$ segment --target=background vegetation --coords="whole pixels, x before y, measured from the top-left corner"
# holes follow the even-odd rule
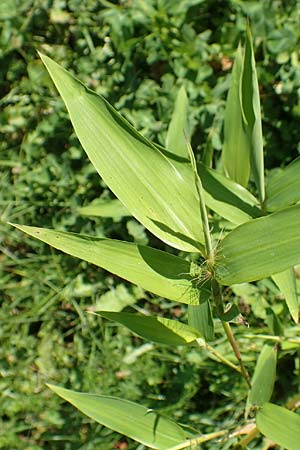
[[[242,380],[225,367],[193,348],[166,349],[134,337],[125,329],[87,314],[99,306],[117,310],[131,306],[137,310],[151,309],[169,317],[183,317],[186,313],[185,306],[166,302],[103,271],[60,253],[5,225],[9,221],[134,241],[159,246],[163,246],[132,218],[119,219],[87,218],[79,215],[77,209],[96,198],[110,198],[111,194],[88,161],[74,134],[65,109],[36,53],[37,48],[70,69],[83,81],[110,101],[148,138],[163,144],[178,88],[184,83],[191,103],[190,116],[193,132],[193,146],[200,158],[212,151],[217,162],[222,146],[223,114],[233,56],[239,41],[244,35],[246,16],[251,20],[260,85],[267,170],[270,176],[273,167],[288,163],[300,153],[299,123],[300,103],[300,63],[299,40],[300,2],[295,0],[248,2],[241,1],[161,0],[127,0],[114,2],[87,0],[7,0],[0,5],[1,149],[0,210],[1,214],[0,261],[1,306],[0,353],[0,448],[35,450],[46,449],[87,450],[128,449],[143,448],[90,421],[45,388],[45,381],[78,390],[114,395],[153,406],[205,432],[214,431],[215,427],[234,429],[237,419],[242,417],[244,404]],[[286,326],[293,334],[295,330],[275,286],[270,280],[254,284],[243,284],[227,294],[236,296],[250,326],[248,338],[242,325],[235,328],[247,365],[252,368],[263,343],[254,335],[273,332],[275,326]],[[299,397],[299,355],[296,347],[281,350],[274,402],[285,404]],[[230,358],[231,353],[220,330],[215,345]],[[275,325],[269,305],[280,319]],[[220,443],[215,448],[229,448]]]

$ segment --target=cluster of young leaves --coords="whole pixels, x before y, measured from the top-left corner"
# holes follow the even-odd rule
[[[18,228],[59,249],[100,266],[160,296],[198,307],[190,313],[192,326],[160,317],[136,316],[126,313],[101,312],[102,316],[120,322],[138,334],[155,342],[172,345],[187,344],[200,339],[209,340],[213,337],[209,287],[211,278],[213,293],[216,283],[223,285],[237,284],[273,276],[275,281],[285,296],[292,317],[297,322],[299,309],[293,265],[299,264],[299,237],[296,229],[300,219],[297,193],[299,181],[295,175],[298,161],[269,183],[265,194],[262,137],[259,97],[251,35],[248,27],[244,52],[239,47],[233,71],[233,79],[227,100],[223,157],[225,170],[232,178],[228,179],[215,171],[200,165],[198,174],[194,159],[183,139],[178,140],[178,127],[185,127],[185,115],[179,115],[186,102],[184,90],[180,91],[167,138],[168,149],[156,146],[142,136],[102,98],[96,95],[48,57],[42,58],[67,107],[76,133],[91,161],[106,183],[131,213],[154,234],[169,245],[184,251],[195,252],[212,259],[195,268],[201,282],[194,286],[195,267],[180,257],[139,245],[19,225]],[[227,433],[219,430],[209,436],[185,432],[183,428],[138,405],[118,399],[76,393],[52,386],[53,390],[94,419],[152,448],[163,449],[178,449],[201,443]],[[276,347],[265,347],[258,361],[248,399],[248,406],[260,405],[271,398],[276,371]],[[205,222],[202,182],[206,193],[205,201],[212,210],[237,226],[222,239],[212,255],[208,241],[208,226]],[[274,436],[276,440],[293,450],[295,446],[297,430],[293,428],[287,438],[275,427],[268,423],[277,419],[272,407],[263,406],[257,423],[262,432]],[[256,184],[259,197],[257,202],[247,189],[250,171]],[[221,321],[232,320],[232,314],[221,314],[216,308]],[[245,150],[242,165],[237,155],[241,146]],[[125,423],[121,412],[135,420]],[[283,410],[284,421],[289,423],[289,414]],[[236,148],[233,137],[238,136]],[[280,182],[286,189],[277,188]],[[262,384],[262,376],[267,380]]]

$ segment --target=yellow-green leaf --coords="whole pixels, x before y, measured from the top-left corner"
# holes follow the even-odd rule
[[[133,216],[154,234],[162,240],[172,246],[185,251],[201,251],[204,240],[202,229],[197,196],[190,171],[182,170],[183,163],[170,158],[142,136],[103,98],[86,87],[68,72],[48,57],[41,57],[66,105],[76,133],[90,160],[105,182]]]
[[[194,341],[202,335],[199,332],[187,325],[176,320],[172,320],[167,318],[157,316],[157,317],[133,314],[129,313],[98,311],[96,314],[123,325],[143,338],[157,343],[174,346],[179,345],[187,345]]]
[[[193,303],[195,297],[199,296],[199,290],[193,286],[193,282],[189,274],[190,270],[190,263],[181,258],[162,251],[153,249],[148,247],[121,241],[76,234],[47,229],[14,224],[14,226],[28,234],[52,246],[57,249],[103,268],[113,273],[158,295],[178,302],[187,303]]]

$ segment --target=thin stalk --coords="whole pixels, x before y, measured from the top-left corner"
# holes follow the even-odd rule
[[[228,430],[223,430],[221,431],[203,435],[198,437],[199,438],[190,439],[169,449],[170,450],[181,450],[186,448],[195,446],[216,438],[219,437],[223,436],[226,434],[228,434]]]
[[[241,374],[241,370],[240,367],[234,364],[216,350],[202,339],[197,339],[196,341],[201,348],[203,348],[216,357],[219,361],[223,362],[223,363]]]
[[[198,174],[196,164],[195,158],[190,144],[187,139],[187,146],[193,171],[195,182],[196,187],[199,199],[201,219],[202,223],[205,242],[206,255],[207,259],[209,259],[211,264],[213,264],[213,250],[211,236],[210,234],[208,218],[206,208],[204,195],[204,191],[201,180]]]
[[[234,450],[237,450],[246,447],[259,433],[259,429],[258,431],[257,427],[254,427],[248,434],[235,445]]]
[[[227,322],[223,322],[222,320],[222,325],[228,339],[234,352],[239,364],[241,371],[241,372],[249,387],[250,389],[251,387],[250,377],[243,363],[240,351],[238,345],[236,341],[229,323]]]
[[[189,142],[186,138],[187,146],[194,175],[195,183],[199,199],[202,224],[205,242],[206,256],[209,265],[213,267],[214,263],[214,255],[211,236],[209,228],[209,225],[204,196],[204,191],[201,180],[198,174],[194,154]],[[227,337],[232,347],[238,361],[241,373],[245,379],[249,387],[251,388],[250,378],[248,373],[243,364],[240,352],[238,346],[228,322],[222,322],[222,324]],[[212,279],[212,290],[218,315],[221,316],[224,314],[224,309],[221,289],[218,282],[214,279]]]
[[[244,336],[245,338],[254,339],[259,339],[268,340],[280,343],[282,342],[286,342],[300,345],[300,339],[294,338],[290,338],[282,336],[273,336],[261,334],[245,334]]]

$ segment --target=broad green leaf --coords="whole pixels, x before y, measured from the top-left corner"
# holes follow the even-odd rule
[[[239,184],[229,179],[213,169],[209,169],[202,164],[198,165],[198,170],[205,192],[205,201],[208,207],[210,208],[218,214],[233,223],[240,224],[248,221],[253,217],[257,217],[261,216],[261,212],[258,206],[258,201],[249,191]]]
[[[186,433],[180,426],[156,412],[136,403],[118,398],[100,395],[77,392],[48,384],[48,387],[58,395],[70,403],[87,416],[99,423],[115,431],[131,438],[153,449],[166,450],[180,444],[186,440]]]
[[[251,143],[250,161],[253,177],[257,187],[260,201],[263,202],[265,197],[264,184],[264,166],[263,145],[262,130],[260,106],[259,89],[255,65],[254,53],[251,33],[249,25],[247,26],[243,71],[242,80],[242,105],[244,120],[247,124],[249,136]]]
[[[264,403],[270,400],[272,395],[275,382],[276,375],[277,355],[277,346],[264,345],[259,356],[256,364],[254,373],[253,377],[251,381],[251,388],[248,395],[247,402],[246,411],[248,412],[250,407],[255,406],[260,406]]]
[[[239,45],[236,53],[235,60],[232,71],[231,82],[227,98],[224,121],[224,145],[222,151],[222,162],[225,173],[233,180],[243,186],[247,186],[250,174],[250,163],[251,143],[249,133],[243,118],[241,92],[241,84],[243,65],[243,54],[241,46]]]
[[[66,105],[76,133],[91,162],[109,187],[130,212],[139,221],[155,235],[168,244],[179,249],[187,251],[201,251],[204,240],[201,224],[197,195],[194,186],[191,182],[193,175],[186,171],[187,179],[181,169],[183,163],[169,158],[140,134],[102,97],[87,88],[63,68],[46,56],[41,57]]]
[[[300,415],[272,403],[265,403],[257,415],[256,420],[257,427],[261,433],[274,442],[288,450],[299,450],[300,422]]]
[[[100,200],[95,200],[90,204],[86,206],[82,207],[77,210],[79,214],[87,216],[120,218],[131,215],[124,205],[117,199],[107,200],[108,201]]]
[[[128,313],[98,311],[96,314],[113,321],[120,323],[143,338],[160,344],[173,345],[185,345],[190,343],[201,337],[200,333],[191,327],[176,320],[173,320],[161,317],[146,316]]]
[[[173,153],[178,156],[186,158],[188,154],[186,141],[189,137],[188,110],[188,100],[186,92],[183,85],[179,90],[177,96],[174,109],[171,120],[169,126],[166,139],[166,148]]]
[[[297,292],[295,273],[293,268],[289,268],[283,272],[276,274],[272,276],[273,279],[284,296],[289,310],[292,317],[295,322],[298,323],[299,315],[299,304]]]
[[[298,158],[289,165],[273,177],[271,178],[266,187],[266,191],[265,208],[269,211],[274,211],[291,205],[296,203],[300,201],[300,158]]]
[[[113,273],[158,295],[176,301],[184,303],[193,303],[193,299],[198,296],[199,289],[193,286],[193,282],[189,274],[190,268],[190,263],[178,257],[159,250],[152,249],[152,248],[131,243],[115,240],[98,238],[71,233],[63,232],[47,229],[14,224],[14,226],[28,234],[52,246],[57,249],[76,257],[80,258]]]
[[[218,280],[221,284],[229,285],[262,279],[283,271],[291,267],[300,263],[300,205],[296,205],[261,218],[254,219],[237,227],[232,231],[223,239],[218,247],[216,257],[216,266],[215,273]]]

